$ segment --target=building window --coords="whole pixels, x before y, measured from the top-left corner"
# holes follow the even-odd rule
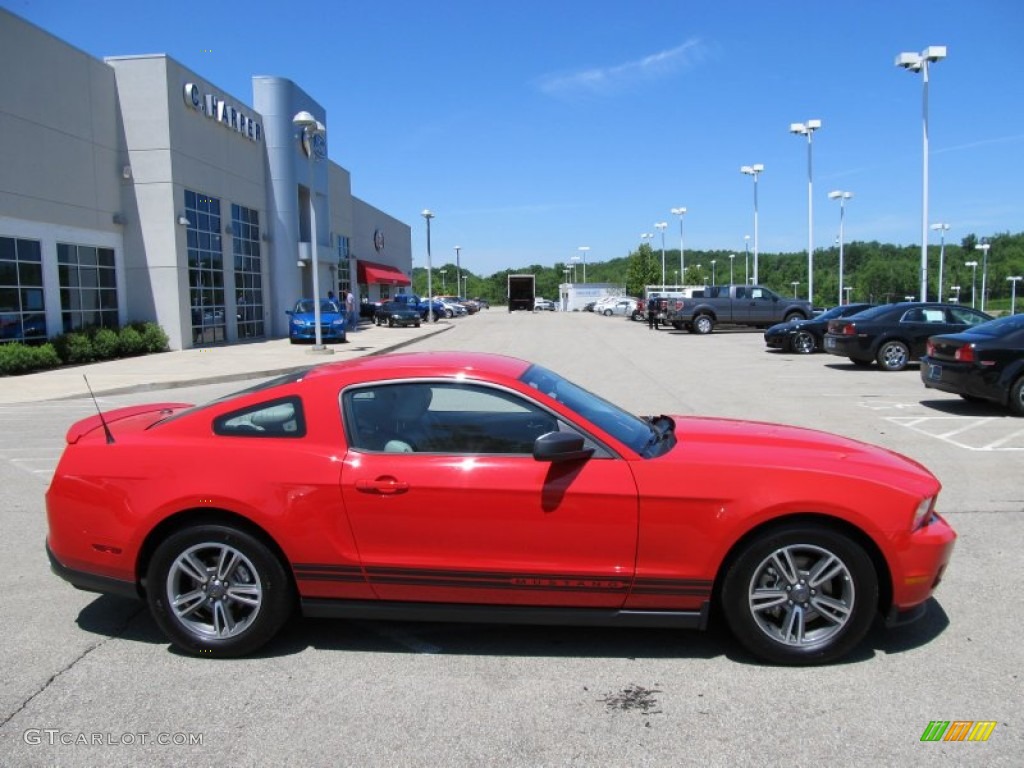
[[[40,241],[0,237],[0,342],[42,340],[47,339],[42,273]]]
[[[338,236],[338,243],[337,279],[339,296],[345,297],[352,289],[349,247],[349,238],[345,236]]]
[[[62,243],[57,243],[57,250],[62,326],[65,333],[84,328],[97,327],[118,328],[119,321],[114,249],[108,248]]]
[[[221,228],[220,200],[189,190],[185,190],[185,215],[188,221],[187,237],[192,335],[193,344],[206,344],[226,341],[223,250]]]
[[[259,215],[257,210],[232,204],[232,244],[236,297],[237,330],[239,339],[265,336],[263,316],[264,304],[262,290],[262,265],[260,243]]]

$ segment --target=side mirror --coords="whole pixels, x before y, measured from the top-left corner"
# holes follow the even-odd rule
[[[286,310],[285,313],[286,315],[291,316],[294,314],[293,310]]]
[[[556,462],[588,460],[594,454],[594,449],[590,448],[584,449],[584,441],[582,437],[576,434],[553,431],[540,436],[535,441],[533,451],[534,460]]]

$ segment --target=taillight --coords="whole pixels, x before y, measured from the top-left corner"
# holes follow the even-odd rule
[[[933,342],[929,340],[926,345],[926,355],[930,357],[934,357],[936,352],[936,348]]]
[[[848,323],[843,326],[841,330],[843,335],[850,335],[848,336],[856,335],[856,328],[855,323]]]
[[[954,359],[961,362],[975,362],[974,344],[968,344],[958,348],[955,353]]]

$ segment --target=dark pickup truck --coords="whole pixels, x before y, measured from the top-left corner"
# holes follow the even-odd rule
[[[776,323],[809,318],[814,314],[810,301],[784,298],[770,289],[755,285],[733,285],[706,286],[703,290],[694,291],[692,298],[676,299],[670,306],[667,317],[668,323],[675,328],[701,334],[711,333],[715,326],[720,323],[761,327],[767,327]]]

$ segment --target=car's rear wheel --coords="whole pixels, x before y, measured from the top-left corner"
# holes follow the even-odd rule
[[[606,309],[603,314],[606,316],[610,316],[614,313],[609,309]]]
[[[452,318],[454,314],[453,310],[449,309],[446,309],[444,315],[445,313],[446,318]]]
[[[1008,400],[1008,405],[1010,412],[1017,416],[1024,416],[1024,376],[1020,376],[1011,387]]]
[[[890,340],[883,343],[879,348],[876,357],[877,363],[882,370],[889,371],[896,371],[903,370],[909,362],[909,350],[906,344],[897,340]]]
[[[810,354],[814,352],[816,347],[814,335],[807,331],[802,330],[795,333],[791,341],[791,348],[794,353],[801,354]]]
[[[703,335],[710,334],[714,327],[714,321],[712,317],[705,314],[703,314],[696,317],[693,322],[693,327],[695,332]]]
[[[259,539],[247,532],[229,525],[209,524],[185,528],[171,535],[158,546],[149,565],[147,587],[149,605],[157,623],[173,644],[190,653],[227,657],[241,656],[253,651],[274,637],[290,613],[294,600],[291,585],[282,563]]]
[[[389,327],[393,328],[395,324],[394,319],[389,317],[387,322],[388,326]]]
[[[761,659],[780,664],[813,664],[830,662],[849,652],[867,633],[876,611],[878,599],[878,578],[870,558],[861,546],[847,536],[824,526],[794,524],[768,531],[756,537],[742,549],[725,574],[721,596],[724,613],[733,634],[746,649]]]

